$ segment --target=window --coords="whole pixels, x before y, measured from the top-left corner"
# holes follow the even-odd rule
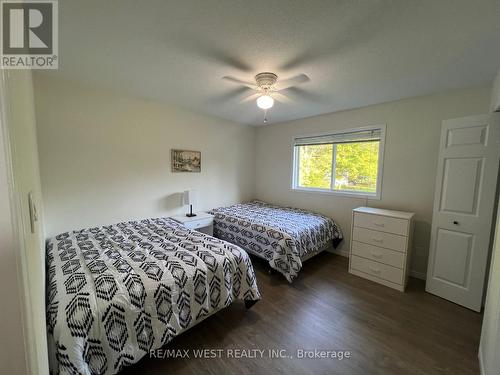
[[[384,141],[385,133],[385,125],[375,127],[355,129],[338,133],[301,137],[294,139],[293,176],[292,189],[326,192],[337,194],[345,194],[380,197]]]

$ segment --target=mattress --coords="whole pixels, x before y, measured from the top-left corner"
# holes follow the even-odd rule
[[[70,374],[115,374],[123,368],[136,362],[150,351],[161,347],[178,335],[213,313],[227,306],[237,299],[256,302],[260,297],[252,264],[247,253],[238,247],[205,234],[190,230],[170,219],[160,218],[128,222],[59,234],[47,242],[46,260],[47,272],[47,325],[48,329],[51,373]]]
[[[303,260],[331,245],[335,247],[340,243],[343,237],[340,227],[330,218],[311,212],[295,208],[283,207],[259,201],[251,202],[213,209],[210,213],[214,215],[214,236],[237,245],[249,252],[268,260],[271,267],[284,275],[289,282],[296,278],[302,266]]]

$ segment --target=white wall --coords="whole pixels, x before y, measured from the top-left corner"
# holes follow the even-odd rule
[[[255,129],[213,117],[201,115],[153,102],[120,95],[113,92],[84,87],[74,83],[35,74],[36,109],[42,184],[46,217],[46,233],[48,237],[64,231],[137,218],[164,216],[184,211],[178,193],[190,188],[198,189],[199,201],[198,209],[207,209],[253,198],[255,170]],[[170,169],[170,148],[198,150],[202,152],[202,173],[172,173]]]
[[[8,135],[8,142],[5,138],[7,160],[6,167],[7,175],[2,174],[2,185],[10,183],[10,199],[12,238],[9,251],[2,250],[0,281],[2,288],[2,312],[1,322],[7,324],[2,329],[2,340],[8,340],[2,347],[1,355],[6,355],[5,359],[0,360],[3,369],[9,373],[25,373],[29,371],[34,374],[48,374],[45,314],[45,240],[43,222],[43,211],[38,160],[32,77],[30,71],[5,71],[6,81],[2,88],[7,99],[5,108],[4,136]],[[39,219],[35,224],[35,233],[31,232],[28,198],[28,192],[32,192],[38,211]],[[30,370],[22,370],[15,366],[20,356],[25,356]],[[23,339],[23,334],[17,324],[21,318],[24,322],[25,347],[19,349],[18,341]],[[15,302],[9,302],[7,295],[21,302],[21,311],[18,311]],[[2,214],[6,220],[8,212],[2,204]],[[2,233],[2,242],[9,237],[9,233]],[[8,318],[3,316],[3,312],[16,314]],[[11,264],[15,260],[18,264]],[[18,278],[15,274],[18,269]],[[20,353],[15,352],[22,349]]]
[[[385,123],[387,126],[382,193],[382,200],[368,200],[370,206],[412,211],[416,213],[416,223],[412,264],[413,274],[421,276],[426,272],[431,223],[441,121],[447,119],[488,112],[491,87],[460,90],[436,95],[414,98],[278,124],[259,127],[257,132],[256,159],[256,195],[259,199],[308,209],[322,213],[335,219],[343,229],[346,238],[339,250],[345,253],[349,248],[349,233],[351,222],[351,210],[356,207],[366,205],[365,199],[291,191],[291,143],[294,136]]]
[[[499,209],[496,221],[496,229],[489,274],[489,280],[483,319],[482,331],[480,343],[479,356],[483,375],[491,375],[500,373],[500,280],[500,211]]]

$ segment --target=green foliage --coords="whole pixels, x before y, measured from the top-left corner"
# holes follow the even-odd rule
[[[304,187],[329,189],[331,184],[332,160],[332,155],[333,145],[317,145],[299,146],[299,157],[300,161],[299,172],[299,186]]]
[[[370,142],[365,142],[338,144],[336,147],[336,190],[346,190],[375,192],[376,188],[378,165],[378,159],[379,141],[374,141]]]
[[[299,186],[304,187],[331,189],[332,162],[334,147],[336,152],[335,159],[336,163],[335,170],[335,190],[341,190],[371,192],[375,192],[376,188],[378,167],[378,159],[379,141],[373,141],[369,142],[347,143],[332,145],[317,145],[299,146]]]

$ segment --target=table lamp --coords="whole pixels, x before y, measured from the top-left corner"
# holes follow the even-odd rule
[[[193,213],[193,204],[195,204],[196,198],[197,193],[196,190],[191,189],[189,190],[184,191],[184,204],[189,205],[190,207],[190,211],[185,215],[188,217],[193,217],[197,215]]]

